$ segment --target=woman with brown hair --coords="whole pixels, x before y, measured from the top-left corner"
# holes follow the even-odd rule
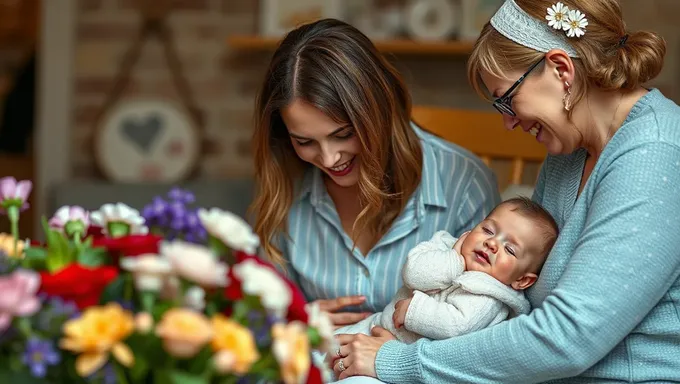
[[[401,268],[410,249],[440,229],[459,235],[470,229],[500,202],[495,177],[479,159],[467,151],[421,130],[410,121],[411,102],[409,94],[397,71],[389,64],[365,35],[344,22],[327,19],[299,27],[288,34],[275,52],[258,96],[255,115],[254,152],[258,189],[252,208],[255,218],[254,229],[261,239],[264,256],[283,267],[311,301],[316,301],[338,327],[358,322],[373,312],[382,310],[401,285]]]
[[[507,0],[482,30],[468,63],[470,83],[502,113],[508,130],[519,127],[545,145],[549,153],[540,173],[534,198],[555,217],[561,233],[534,286],[526,292],[534,311],[478,332],[442,341],[422,340],[410,345],[400,343],[382,329],[374,329],[375,337],[342,335],[340,353],[335,369],[340,376],[369,375],[390,383],[461,382],[535,383],[540,382],[590,383],[633,382],[680,382],[680,170],[680,107],[657,90],[643,87],[661,71],[666,48],[663,39],[652,32],[627,32],[617,0],[569,0],[555,4],[550,0]]]

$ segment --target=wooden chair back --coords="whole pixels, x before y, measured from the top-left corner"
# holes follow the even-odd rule
[[[451,109],[427,106],[412,106],[412,119],[420,127],[446,140],[466,148],[480,157],[489,166],[492,160],[504,160],[512,162],[509,179],[510,184],[521,184],[525,165],[529,163],[539,163],[543,161],[547,153],[545,147],[539,143],[531,136],[520,130],[510,131],[503,126],[502,116],[495,111],[491,112],[469,110]]]

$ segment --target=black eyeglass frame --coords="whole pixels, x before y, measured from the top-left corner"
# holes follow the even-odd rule
[[[534,64],[505,92],[501,97],[497,98],[493,101],[493,105],[501,114],[505,114],[514,117],[517,115],[513,110],[511,105],[512,93],[537,66],[546,58],[544,57]]]

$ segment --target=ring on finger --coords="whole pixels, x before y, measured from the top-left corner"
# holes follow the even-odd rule
[[[340,359],[338,364],[338,368],[340,372],[342,372],[346,370],[346,368],[344,364],[344,359]]]
[[[344,357],[341,354],[339,346],[336,350],[336,356],[339,357]]]

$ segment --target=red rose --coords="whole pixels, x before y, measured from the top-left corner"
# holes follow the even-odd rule
[[[156,235],[146,234],[148,235],[130,235],[117,238],[102,237],[93,239],[92,247],[102,247],[106,249],[111,256],[115,265],[120,257],[135,256],[148,253],[157,254],[159,250],[159,242],[163,240],[163,237]]]
[[[93,240],[98,239],[104,236],[103,232],[103,228],[98,226],[92,225],[90,225],[87,230],[86,236],[88,237],[92,236]]]
[[[299,288],[288,279],[283,276],[272,264],[267,262],[252,255],[247,254],[243,252],[235,251],[236,262],[240,263],[246,260],[253,260],[260,265],[270,269],[283,279],[286,284],[290,289],[292,298],[291,303],[288,308],[286,320],[289,322],[297,320],[307,324],[308,320],[308,315],[305,309],[306,300]],[[243,295],[240,281],[235,277],[231,268],[229,269],[228,275],[230,283],[224,290],[225,297],[232,301],[240,299]]]
[[[46,272],[40,272],[41,280],[41,284],[40,291],[45,293],[50,296],[56,296],[60,297],[66,301],[73,301],[81,310],[90,306],[96,305],[99,301],[101,295],[107,285],[117,278],[119,270],[115,267],[105,266],[94,268],[85,267],[78,264],[72,264],[67,267],[53,274]]]

